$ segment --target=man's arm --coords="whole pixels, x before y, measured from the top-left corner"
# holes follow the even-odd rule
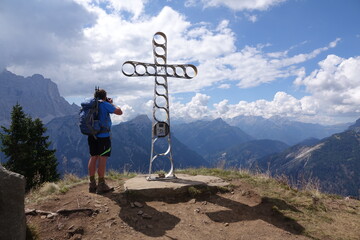
[[[123,112],[122,111],[120,107],[114,105],[113,102],[112,98],[107,98],[107,102],[108,102],[115,107],[115,109],[113,113],[117,115],[122,115]]]
[[[116,108],[114,112],[114,114],[118,115],[122,115],[123,112],[122,111],[120,108],[121,107],[115,106]]]

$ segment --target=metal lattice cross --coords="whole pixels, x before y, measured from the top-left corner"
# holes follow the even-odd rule
[[[154,63],[146,63],[134,61],[125,61],[122,66],[122,71],[125,76],[132,77],[155,76],[155,82],[154,88],[153,109],[152,134],[152,142],[151,151],[148,180],[154,180],[151,175],[152,173],[152,165],[155,159],[162,156],[167,157],[170,161],[171,166],[169,172],[163,177],[168,178],[176,178],[174,171],[174,164],[172,156],[171,142],[170,125],[169,99],[168,94],[168,86],[167,77],[191,79],[197,75],[197,68],[191,64],[173,64],[171,65],[167,64],[167,39],[165,34],[161,32],[154,33],[153,42],[153,47]],[[167,150],[163,152],[157,152],[155,146],[159,138],[167,138]]]

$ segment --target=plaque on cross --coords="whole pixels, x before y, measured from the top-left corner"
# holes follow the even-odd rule
[[[169,99],[168,86],[167,78],[170,77],[190,79],[197,75],[197,68],[191,64],[167,64],[167,38],[165,34],[161,32],[156,32],[153,37],[153,47],[154,63],[148,63],[133,61],[127,61],[123,63],[122,68],[123,74],[128,77],[136,77],[151,76],[155,77],[154,94],[153,101],[152,140],[149,170],[147,180],[157,180],[163,177],[152,178],[152,165],[155,160],[160,157],[168,158],[170,162],[170,170],[164,177],[166,179],[176,178],[174,171],[174,163],[172,155],[170,124]],[[165,151],[160,151],[155,147],[157,142],[164,138],[166,139],[167,147]]]

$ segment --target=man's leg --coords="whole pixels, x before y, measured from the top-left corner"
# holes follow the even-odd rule
[[[115,190],[113,189],[115,188],[110,188],[105,182],[105,176],[106,164],[107,160],[111,153],[111,144],[110,137],[105,137],[107,138],[99,138],[100,145],[102,150],[102,152],[99,157],[98,172],[99,180],[97,189],[97,193],[103,193],[107,192]]]
[[[90,177],[93,176],[95,176],[96,170],[97,158],[98,160],[99,156],[91,156],[88,163],[88,173]]]
[[[96,192],[97,187],[95,178],[96,168],[97,161],[99,157],[100,156],[91,156],[88,163],[88,171],[90,183],[89,184],[89,192],[93,192],[92,193]]]
[[[89,192],[94,193],[96,192],[97,186],[95,179],[96,167],[99,156],[97,152],[97,148],[98,142],[97,144],[97,139],[92,136],[88,136],[88,141],[90,157],[88,164],[88,168],[89,180],[90,180],[89,185]]]
[[[98,171],[99,178],[98,182],[97,193],[104,193],[109,192],[114,190],[114,188],[107,185],[105,181],[105,176],[106,162],[108,157],[106,156],[100,156],[99,160]]]
[[[100,156],[99,159],[98,173],[99,179],[104,179],[105,175],[106,167],[107,158],[109,157],[105,156]]]

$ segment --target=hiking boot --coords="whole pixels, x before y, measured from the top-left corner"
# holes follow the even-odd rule
[[[111,188],[104,182],[99,182],[98,186],[97,187],[96,193],[99,194],[110,192],[115,190],[114,189],[112,186]]]
[[[89,185],[89,193],[96,193],[97,189],[97,187],[96,182],[90,182]]]

